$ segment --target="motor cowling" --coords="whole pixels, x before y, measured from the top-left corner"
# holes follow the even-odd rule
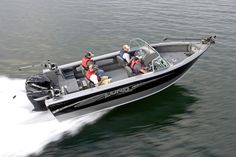
[[[30,77],[26,79],[25,86],[27,94],[27,96],[31,103],[33,104],[34,108],[33,110],[36,111],[43,111],[47,110],[47,108],[45,104],[45,99],[46,99],[51,97],[51,91],[50,93],[51,87],[51,82],[49,78],[43,74],[38,74],[36,75],[30,76]]]

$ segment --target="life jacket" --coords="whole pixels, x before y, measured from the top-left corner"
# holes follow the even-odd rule
[[[92,71],[88,70],[87,72],[86,70],[86,77],[89,81],[92,74],[93,76],[93,74],[97,76],[98,81],[100,81],[102,79],[96,75],[96,71]]]
[[[138,60],[132,60],[131,62],[131,66],[130,66],[133,71],[134,69],[135,64],[140,64],[141,66],[141,62]]]
[[[89,69],[86,73],[86,78],[90,80],[90,76],[94,74],[95,74],[96,76],[95,71],[90,71]]]
[[[122,50],[124,49],[122,49],[119,54],[122,59],[123,59],[123,56],[125,52]]]
[[[90,58],[84,57],[82,60],[82,66],[86,69],[84,70],[88,70],[88,65],[86,64],[90,61],[91,62],[93,62],[92,58]]]

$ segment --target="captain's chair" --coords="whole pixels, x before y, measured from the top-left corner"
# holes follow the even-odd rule
[[[126,61],[120,56],[116,56],[116,60],[121,67],[125,67],[126,65]]]
[[[126,65],[127,63],[124,59],[119,56],[116,56],[116,59],[119,65],[125,69],[127,73],[128,77],[132,77],[133,75],[132,69],[128,66]]]

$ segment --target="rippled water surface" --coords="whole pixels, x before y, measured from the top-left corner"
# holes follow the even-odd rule
[[[236,153],[236,82],[236,0],[201,0],[197,1],[189,0],[174,0],[170,1],[158,0],[139,1],[135,0],[126,0],[108,1],[90,0],[86,1],[78,0],[0,0],[0,97],[1,101],[0,122],[1,127],[0,134],[0,156],[43,156],[53,157],[63,156],[67,157],[82,156],[176,156],[216,157],[220,156],[233,157]],[[24,80],[29,74],[37,73],[39,69],[30,69],[24,72],[17,71],[19,66],[43,63],[49,59],[54,62],[62,64],[81,59],[85,51],[93,51],[96,55],[103,54],[120,49],[123,44],[128,43],[130,39],[138,37],[152,43],[160,42],[164,37],[199,37],[217,34],[217,42],[203,55],[189,72],[178,82],[173,86],[149,98],[109,111],[95,115],[89,115],[81,119],[70,120],[59,124],[49,113],[31,113],[31,106],[25,95],[24,86]],[[16,100],[11,98],[16,94]]]

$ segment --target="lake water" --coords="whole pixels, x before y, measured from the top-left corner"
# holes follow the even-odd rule
[[[0,97],[1,101],[0,120],[0,157],[13,156],[19,157],[24,156],[46,157],[105,156],[180,157],[184,156],[199,157],[234,157],[236,152],[236,71],[236,0],[201,0],[197,1],[191,0],[174,0],[170,1],[160,0],[150,0],[146,1],[130,0],[104,1],[94,0],[83,1],[79,0],[10,0],[0,0]],[[40,68],[30,69],[23,72],[18,71],[18,67],[33,64],[45,63],[48,59],[59,64],[80,60],[85,51],[92,51],[97,55],[103,54],[120,49],[122,45],[128,43],[133,38],[141,38],[151,43],[158,43],[165,37],[204,37],[209,35],[216,35],[217,39],[215,44],[203,55],[189,72],[176,84],[160,93],[140,101],[108,111],[90,115],[78,119],[74,119],[59,123],[48,113],[35,113],[31,111],[32,107],[25,95],[24,86],[24,80],[29,74],[37,73]],[[16,99],[11,98],[16,94]]]

